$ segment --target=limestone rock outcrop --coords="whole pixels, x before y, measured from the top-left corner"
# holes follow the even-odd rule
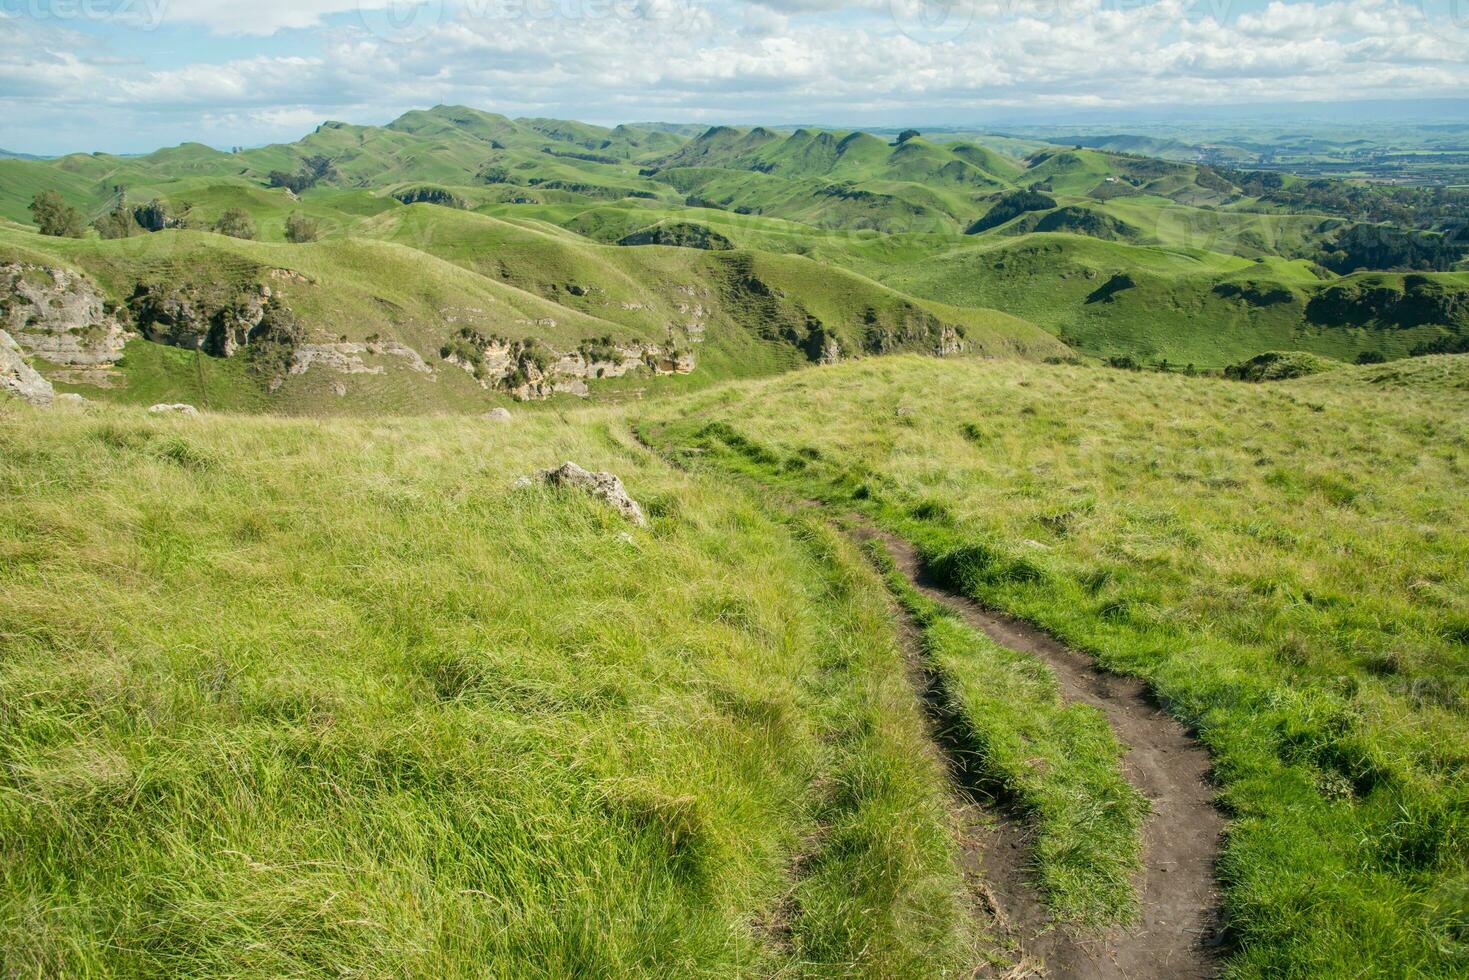
[[[169,414],[176,414],[188,417],[197,417],[200,413],[194,406],[184,403],[162,403],[149,406],[148,413],[160,415]]]
[[[589,397],[588,381],[622,377],[640,370],[652,375],[688,374],[696,368],[693,352],[665,345],[614,342],[607,338],[584,342],[576,350],[561,352],[534,338],[514,340],[482,336],[466,328],[441,349],[441,356],[472,374],[482,386],[506,391],[518,401],[544,399],[558,393]]]
[[[128,302],[134,323],[143,336],[153,342],[200,351],[216,356],[231,357],[250,344],[264,340],[291,345],[302,338],[295,316],[267,282],[247,281],[200,282],[196,281],[138,282]],[[258,275],[284,281],[306,281],[302,276],[289,270],[274,269]]]
[[[54,398],[54,390],[51,384],[28,364],[20,347],[7,331],[0,330],[0,392],[4,392],[36,405],[45,407],[51,405]]]
[[[85,275],[64,268],[22,263],[0,264],[0,329],[5,329],[22,350],[49,363],[67,368],[104,370],[120,359],[130,334],[97,285]]]
[[[369,365],[363,358],[363,354],[396,357],[405,361],[408,368],[419,373],[432,373],[432,369],[417,351],[407,345],[394,341],[370,341],[372,342],[299,343],[293,349],[289,370],[290,375],[302,375],[315,366],[345,374],[382,374],[386,372],[382,365]]]

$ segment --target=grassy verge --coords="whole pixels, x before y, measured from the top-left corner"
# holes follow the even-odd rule
[[[16,976],[147,974],[482,976],[944,975],[969,966],[975,940],[952,844],[942,770],[931,758],[891,634],[881,583],[838,543],[772,516],[745,494],[675,471],[616,438],[622,420],[606,411],[447,426],[436,420],[316,421],[233,417],[161,418],[105,405],[46,412],[0,404],[0,847],[0,958]],[[618,472],[652,518],[641,531],[579,494],[510,487],[514,476],[567,458]]]
[[[891,589],[919,627],[929,670],[934,672],[951,711],[963,724],[961,738],[966,764],[980,777],[995,784],[1006,801],[1025,814],[1034,837],[1036,876],[1053,914],[1087,928],[1132,921],[1138,909],[1133,877],[1140,868],[1141,825],[1149,807],[1119,769],[1123,750],[1103,715],[1091,706],[1062,701],[1054,674],[1036,658],[1004,648],[959,619],[955,613],[915,591],[879,546],[869,549]]]
[[[1469,443],[1463,390],[1442,382],[1422,391],[1407,383],[1374,391],[1346,367],[1328,378],[1263,386],[1095,369],[900,359],[867,362],[707,394],[647,429],[653,439],[798,493],[856,508],[915,543],[948,585],[1043,627],[1112,669],[1144,677],[1173,714],[1196,729],[1212,754],[1231,820],[1219,871],[1233,947],[1230,976],[1457,976],[1469,965],[1469,727],[1466,689],[1469,544],[1464,450]]]

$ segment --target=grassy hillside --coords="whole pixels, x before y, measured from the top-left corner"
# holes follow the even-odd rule
[[[1405,389],[1414,393],[1430,393],[1439,392],[1450,398],[1469,389],[1469,359],[1462,355],[1434,355],[1385,364],[1357,367],[1341,372],[1321,381],[1331,389],[1344,393],[1370,386],[1388,389]]]
[[[134,201],[173,196],[201,183],[240,180],[262,186],[273,171],[295,174],[309,158],[323,157],[332,165],[322,184],[334,187],[389,187],[406,182],[480,186],[491,169],[509,171],[508,183],[530,186],[531,179],[562,180],[619,197],[626,191],[652,192],[658,188],[638,176],[635,159],[666,152],[681,141],[665,133],[646,132],[628,127],[613,129],[544,120],[516,120],[459,106],[440,106],[428,111],[410,112],[385,128],[328,122],[298,141],[228,154],[199,144],[186,144],[140,156],[120,157],[102,153],[73,155],[45,161],[0,159],[0,215],[27,221],[26,207],[37,190],[53,186],[89,215],[107,205],[122,187]]]
[[[1469,444],[1466,358],[1449,356],[1337,370],[1269,385],[1090,368],[888,359],[767,381],[657,410],[646,431],[660,444],[718,472],[732,470],[843,512],[855,509],[914,541],[948,585],[1039,625],[1119,672],[1140,676],[1209,747],[1231,825],[1221,866],[1232,976],[1459,976],[1469,960],[1464,900],[1469,883],[1469,799],[1462,773],[1469,759],[1465,672],[1469,659],[1469,539],[1464,448]]]
[[[284,244],[291,215],[313,220],[326,253],[340,241],[384,240],[421,254],[376,252],[320,263],[320,288],[350,297],[345,304],[305,302],[318,335],[398,337],[428,356],[467,323],[434,324],[426,308],[475,308],[491,293],[508,314],[483,317],[496,336],[572,345],[603,340],[690,348],[688,309],[701,308],[705,370],[663,387],[784,370],[840,348],[845,357],[869,350],[867,312],[877,310],[881,336],[911,334],[914,318],[928,315],[969,331],[976,351],[1161,361],[1215,371],[1269,350],[1300,350],[1348,362],[1365,353],[1396,359],[1469,334],[1469,273],[1447,271],[1453,253],[1430,228],[1361,223],[1340,202],[1363,197],[1364,188],[1343,183],[1286,202],[1253,176],[1100,148],[1035,146],[1004,139],[883,139],[868,133],[714,127],[695,135],[637,126],[602,127],[549,119],[516,119],[461,106],[437,106],[378,127],[329,122],[297,141],[228,154],[192,143],[142,156],[74,155],[54,160],[0,160],[0,216],[26,223],[32,196],[53,188],[90,220],[117,205],[161,201],[175,231],[205,233],[229,210],[248,211],[263,242]],[[783,280],[773,305],[741,284],[754,265]],[[433,409],[476,404],[451,386],[421,395]],[[91,266],[72,246],[6,241],[4,245],[73,254]],[[298,400],[313,411],[335,402],[324,388]],[[377,392],[378,404],[407,411],[411,399]],[[1051,342],[994,311],[1034,324],[1057,339]],[[605,384],[607,392],[646,388],[640,380]],[[403,296],[408,281],[425,281],[427,295]],[[446,273],[440,259],[475,275]]]
[[[1469,307],[1436,299],[1444,290],[1459,297],[1469,284],[1464,274],[1361,274],[1320,279],[1301,263],[1240,257],[1193,248],[1127,245],[1074,234],[1038,233],[1007,238],[983,236],[942,253],[906,261],[882,257],[853,264],[902,291],[956,305],[981,305],[1009,311],[1056,333],[1073,348],[1100,355],[1130,355],[1141,360],[1161,359],[1215,369],[1270,349],[1299,349],[1347,361],[1368,350],[1399,358],[1446,333],[1461,334],[1469,325]]]
[[[936,352],[946,330],[972,355],[1041,357],[1070,353],[1041,328],[992,310],[918,301],[858,275],[793,255],[656,246],[607,246],[526,214],[505,219],[429,204],[370,206],[354,194],[346,195],[359,213],[341,220],[343,231],[309,244],[242,240],[205,232],[178,229],[118,240],[52,238],[0,227],[0,260],[76,269],[91,276],[124,315],[140,286],[174,289],[227,289],[242,294],[263,285],[301,321],[305,344],[394,342],[418,352],[430,370],[416,370],[410,360],[386,356],[347,376],[313,368],[302,375],[264,373],[202,354],[160,351],[145,339],[132,343],[112,387],[68,386],[90,397],[140,402],[183,401],[220,409],[270,410],[293,413],[474,411],[505,399],[439,357],[466,329],[487,337],[533,340],[566,352],[588,342],[674,346],[695,353],[696,370],[685,378],[631,377],[597,383],[595,390],[613,398],[655,384],[665,390],[790,369],[817,360],[829,347],[851,357],[899,349]],[[251,195],[274,199],[283,193],[215,187],[209,196],[216,207],[237,206]],[[265,211],[282,224],[288,211]]]
[[[609,325],[416,250],[359,237],[299,246],[247,242],[210,233],[171,232],[114,241],[44,239],[31,235],[0,232],[0,258],[74,267],[91,275],[121,305],[141,282],[169,287],[225,284],[243,292],[263,282],[309,326],[304,341],[320,343],[377,338],[402,342],[437,362],[436,352],[466,317],[485,329],[523,335],[537,328],[526,325],[553,318],[567,335],[598,336]],[[319,371],[289,377],[266,399],[267,375],[251,375],[245,357],[225,359],[165,349],[142,339],[129,345],[117,388],[83,389],[88,396],[148,403],[162,400],[196,402],[218,409],[271,409],[284,412],[345,410],[357,412],[467,411],[494,401],[462,371],[438,368],[431,376],[410,370],[402,359],[384,358],[381,373],[342,375]],[[336,396],[328,387],[332,382],[347,386],[350,398]],[[213,375],[231,378],[230,383],[215,383]]]
[[[605,412],[517,417],[511,424],[262,420],[231,416],[163,420],[120,408],[44,412],[0,404],[1,701],[6,705],[0,819],[5,839],[26,842],[0,865],[0,950],[17,974],[474,974],[936,976],[973,965],[982,928],[957,868],[944,777],[927,744],[890,627],[883,588],[847,547],[821,528],[778,516],[712,479],[684,476],[624,442],[625,423]],[[570,458],[618,472],[652,517],[644,531],[578,493],[510,487],[517,475]]]

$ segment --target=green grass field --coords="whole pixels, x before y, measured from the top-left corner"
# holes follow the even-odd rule
[[[1066,940],[1105,948],[1146,918],[1157,820],[1111,702],[1078,703],[1066,666],[997,644],[914,585],[884,553],[842,534],[854,515],[912,543],[942,586],[1039,627],[1112,672],[1138,678],[1208,751],[1227,834],[1218,866],[1220,971],[1227,977],[1458,977],[1469,971],[1469,355],[1455,353],[1469,336],[1469,270],[1389,259],[1403,229],[1379,228],[1382,262],[1358,269],[1333,249],[1352,221],[1273,206],[1207,167],[1008,137],[892,140],[851,132],[603,127],[441,106],[377,127],[327,123],[299,141],[227,154],[193,143],[143,156],[0,161],[0,327],[27,339],[34,367],[86,401],[42,411],[0,396],[0,961],[13,975],[1017,977],[1039,968],[978,869],[991,832],[1020,827],[1018,881]],[[52,188],[90,220],[113,206],[120,186],[131,203],[166,202],[171,228],[114,239],[44,237],[28,224],[31,197]],[[651,518],[639,529],[581,494],[513,481],[567,459],[618,473]],[[51,363],[44,342],[113,335],[136,326],[112,369]],[[528,396],[529,372],[584,365],[588,395]],[[213,230],[235,208],[250,213],[256,241]],[[297,213],[318,222],[317,241],[288,243],[285,223]],[[160,401],[198,406],[198,419],[145,413]]]
[[[669,449],[689,448],[710,472],[729,468],[792,493],[863,512],[914,541],[968,595],[1037,623],[1114,670],[1143,677],[1209,747],[1230,823],[1220,874],[1234,950],[1226,971],[1233,976],[1455,976],[1469,963],[1464,902],[1469,882],[1469,802],[1461,775],[1469,755],[1465,678],[1469,554],[1465,535],[1466,363],[1462,357],[1418,358],[1407,376],[1370,366],[1264,385],[1100,369],[892,359],[830,369],[703,395],[655,417],[646,431]]]
[[[0,950],[15,976],[72,974],[393,975],[934,975],[973,963],[983,937],[956,867],[944,786],[902,671],[881,584],[851,548],[817,525],[778,514],[708,478],[684,476],[629,443],[622,417],[604,412],[523,417],[504,425],[390,420],[324,422],[223,416],[165,421],[121,408],[45,412],[0,406],[0,579],[3,838],[13,843],[0,870]],[[653,516],[645,532],[579,495],[510,488],[515,476],[569,457],[617,471]]]

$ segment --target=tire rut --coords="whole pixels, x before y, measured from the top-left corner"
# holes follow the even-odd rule
[[[859,541],[880,541],[915,590],[950,609],[1002,646],[1038,657],[1055,671],[1063,698],[1094,706],[1104,714],[1124,748],[1124,775],[1153,806],[1143,829],[1143,869],[1137,881],[1140,904],[1139,922],[1100,933],[1080,933],[1053,922],[1029,880],[1030,851],[1024,822],[1007,814],[986,822],[972,813],[964,815],[963,858],[966,871],[979,874],[990,887],[984,898],[1023,953],[1020,968],[1011,974],[1094,980],[1186,980],[1216,976],[1220,965],[1216,952],[1220,934],[1215,869],[1224,823],[1208,779],[1210,762],[1206,751],[1179,722],[1156,705],[1141,680],[1101,672],[1089,657],[1068,648],[1032,625],[986,609],[932,580],[915,548],[908,541],[860,520],[850,533]],[[958,789],[972,805],[1003,797],[966,768],[957,720],[946,717],[938,679],[922,668],[923,694],[935,727],[936,742],[947,752]],[[903,640],[910,653],[919,639],[910,620],[904,623]]]

